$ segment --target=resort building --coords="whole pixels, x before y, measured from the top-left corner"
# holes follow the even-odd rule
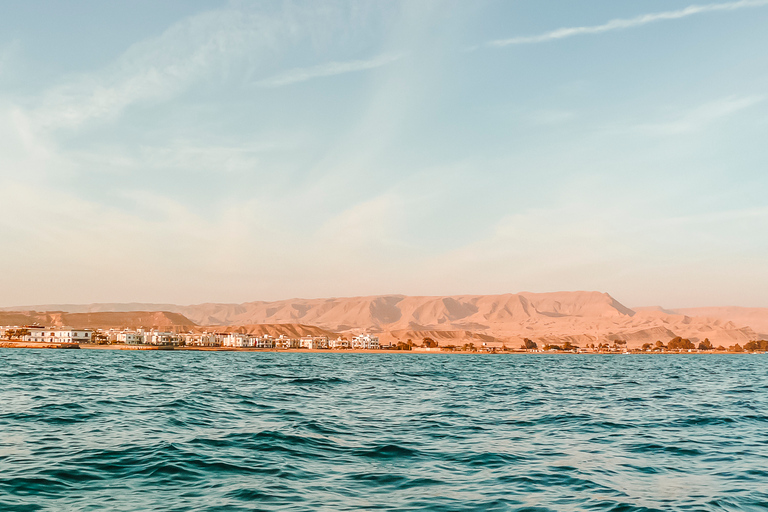
[[[350,349],[350,343],[346,338],[339,337],[334,340],[330,340],[328,343],[329,348],[334,349]]]
[[[70,327],[49,328],[45,327],[24,327],[30,334],[23,336],[23,341],[58,343],[90,343],[92,335],[92,330],[88,329],[74,329]]]
[[[243,348],[252,347],[253,343],[251,338],[248,334],[234,333],[227,333],[221,340],[221,345],[227,347]]]
[[[379,341],[378,337],[367,334],[363,334],[353,338],[352,343],[352,348],[357,349],[380,349]]]
[[[220,344],[215,333],[209,333],[205,332],[200,334],[193,335],[191,339],[186,343],[191,345],[200,346],[211,347],[216,346],[220,346]]]
[[[138,332],[134,331],[120,331],[118,332],[111,333],[107,336],[109,340],[119,343],[130,344],[139,344],[143,343],[143,333]]]
[[[142,332],[143,338],[143,343],[153,345],[179,345],[180,339],[177,334],[169,332],[149,331]]]
[[[328,338],[323,336],[319,337],[306,336],[299,339],[299,347],[313,350],[322,349],[328,349]]]
[[[275,343],[274,339],[270,336],[264,335],[266,336],[259,337],[254,339],[255,345],[254,343],[255,348],[267,349],[275,347]]]
[[[275,342],[275,347],[283,349],[292,349],[299,348],[299,339],[293,339],[289,338],[284,335],[280,335],[278,339]]]

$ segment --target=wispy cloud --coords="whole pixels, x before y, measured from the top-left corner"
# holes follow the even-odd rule
[[[721,119],[732,115],[764,101],[765,97],[760,95],[751,95],[749,96],[730,96],[698,106],[674,119],[663,122],[644,124],[637,126],[642,132],[654,135],[672,135],[686,133],[701,129]]]
[[[304,39],[312,39],[318,33],[331,33],[339,21],[329,21],[323,17],[324,25],[320,25],[317,18],[321,16],[343,20],[346,11],[342,9],[319,9],[309,6],[305,8],[288,7],[275,13],[254,12],[233,8],[208,11],[183,19],[172,25],[160,35],[137,42],[107,67],[87,73],[68,77],[45,93],[36,104],[31,116],[36,125],[47,129],[76,128],[92,120],[116,118],[131,105],[171,100],[190,87],[212,77],[232,79],[232,73],[241,72],[241,79],[256,69],[266,54],[272,54],[275,48],[287,48]],[[342,69],[330,72],[345,72],[344,63],[337,65]],[[371,67],[384,63],[375,61],[367,65]]]
[[[403,56],[396,54],[385,54],[369,60],[357,60],[342,62],[330,62],[315,66],[300,68],[295,68],[262,80],[256,82],[256,85],[263,87],[272,88],[279,87],[318,78],[377,68],[399,60]]]
[[[181,91],[228,59],[237,58],[254,49],[284,28],[279,20],[250,16],[235,10],[208,11],[181,21],[170,27],[160,36],[136,43],[112,64],[104,69],[70,78],[47,92],[32,116],[36,124],[45,128],[77,127],[90,120],[117,116],[132,104],[166,99]]]
[[[540,43],[558,40],[576,36],[596,34],[637,27],[660,21],[673,20],[704,13],[720,11],[730,11],[748,8],[754,8],[768,5],[768,0],[739,0],[741,1],[699,5],[692,5],[679,10],[644,14],[633,18],[621,19],[614,19],[600,25],[571,27],[565,27],[533,36],[524,36],[488,41],[485,46],[500,47],[515,45]]]

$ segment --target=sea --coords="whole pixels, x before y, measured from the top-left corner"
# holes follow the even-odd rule
[[[5,349],[0,350],[0,511],[350,511],[354,510],[493,511],[768,511],[768,355],[715,355],[385,354]]]

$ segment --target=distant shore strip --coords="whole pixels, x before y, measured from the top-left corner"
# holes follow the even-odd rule
[[[442,345],[430,337],[423,338],[420,343],[409,339],[383,345],[375,335],[363,333],[348,338],[341,335],[334,339],[327,336],[305,336],[297,338],[282,334],[276,337],[267,334],[256,335],[239,332],[226,332],[176,333],[151,329],[119,330],[111,329],[107,330],[65,327],[48,327],[37,325],[0,327],[0,347],[13,348],[108,348],[123,350],[191,350],[214,351],[220,350],[322,352],[326,351],[391,352],[450,353],[454,352],[469,353],[622,353],[715,353],[768,352],[768,340],[751,341],[742,346],[735,344],[728,347],[714,346],[706,338],[697,345],[687,339],[676,337],[665,344],[658,340],[655,344],[646,343],[639,348],[629,349],[624,341],[616,339],[613,343],[591,343],[582,348],[567,341],[559,345],[545,342],[541,347],[534,341],[524,337],[519,348],[505,346],[489,346],[484,343],[478,346],[471,342],[460,345]]]
[[[747,350],[743,348],[739,350],[728,349],[724,350],[657,350],[651,351],[638,349],[622,351],[595,349],[582,349],[569,351],[550,349],[513,349],[482,348],[466,349],[459,347],[446,347],[434,348],[416,347],[406,350],[384,346],[378,349],[316,349],[294,348],[290,349],[274,348],[209,347],[191,346],[156,345],[132,345],[116,343],[105,344],[85,343],[53,344],[46,342],[34,342],[14,340],[2,340],[0,344],[0,348],[17,349],[78,349],[101,350],[151,351],[226,352],[277,353],[333,353],[340,354],[347,353],[370,354],[513,354],[605,354],[611,355],[636,354],[745,354],[768,353],[768,350]]]

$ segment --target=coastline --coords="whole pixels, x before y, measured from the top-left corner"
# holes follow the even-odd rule
[[[564,351],[535,351],[523,350],[489,351],[435,350],[347,349],[282,349],[272,348],[262,349],[256,348],[179,346],[174,347],[147,345],[109,344],[82,344],[74,345],[52,344],[48,342],[31,342],[25,341],[3,340],[0,344],[0,349],[41,349],[64,350],[80,349],[89,350],[109,350],[179,352],[242,352],[265,353],[308,353],[331,354],[395,354],[428,355],[450,354],[457,355],[500,355],[519,354],[590,355],[692,355],[723,354],[760,354],[765,352],[749,352],[719,351],[715,350],[707,351],[646,351],[638,350],[626,352],[606,351],[582,351],[578,352]]]

